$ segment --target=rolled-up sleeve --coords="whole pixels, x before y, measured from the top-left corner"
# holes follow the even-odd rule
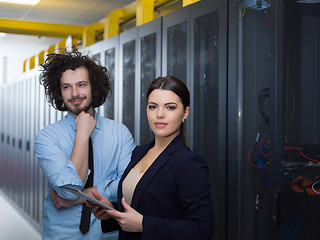
[[[60,146],[52,135],[47,131],[40,131],[37,135],[35,141],[35,148],[36,152],[39,162],[41,168],[47,180],[49,185],[63,197],[67,199],[75,199],[76,196],[60,188],[62,186],[68,185],[78,189],[83,189],[84,183],[79,176],[72,162],[65,151],[62,150]]]

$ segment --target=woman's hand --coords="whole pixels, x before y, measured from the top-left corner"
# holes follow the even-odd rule
[[[110,216],[106,209],[100,207],[100,206],[90,203],[92,202],[86,201],[86,205],[91,208],[91,212],[95,215],[94,216],[100,220],[105,220],[110,218]],[[101,202],[109,206],[113,207],[113,206],[110,201],[98,193],[96,190],[92,190],[91,192],[94,197]]]
[[[125,211],[126,212],[121,212],[114,210],[106,210],[109,215],[116,219],[119,225],[121,226],[122,230],[129,232],[142,232],[143,229],[142,224],[143,215],[142,215],[136,211],[132,208],[126,203],[124,198],[123,197],[121,201]]]

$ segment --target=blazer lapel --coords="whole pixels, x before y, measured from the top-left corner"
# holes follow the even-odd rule
[[[160,170],[162,166],[166,164],[166,162],[170,159],[172,154],[179,148],[184,145],[181,135],[178,135],[156,159],[149,168],[144,174],[138,183],[134,192],[133,198],[131,204],[131,205],[134,209],[138,209],[137,208],[141,199],[143,195],[144,191],[152,179],[155,174]],[[137,159],[135,164],[144,156],[146,152],[144,152],[144,154]],[[130,169],[135,166],[134,165],[130,168]],[[151,145],[147,150],[150,149]]]

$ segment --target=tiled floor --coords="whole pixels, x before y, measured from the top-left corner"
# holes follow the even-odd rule
[[[41,240],[41,236],[39,232],[16,210],[6,199],[0,191],[0,239],[3,240]]]

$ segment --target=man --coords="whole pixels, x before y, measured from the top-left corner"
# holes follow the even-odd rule
[[[134,145],[131,133],[124,125],[98,115],[94,109],[104,103],[110,90],[110,83],[107,69],[97,64],[87,56],[82,55],[78,50],[74,49],[61,54],[50,54],[42,66],[42,73],[39,81],[44,87],[47,98],[55,108],[61,111],[68,111],[67,115],[61,120],[42,129],[37,135],[35,142],[36,153],[42,170],[48,182],[48,193],[44,202],[44,215],[42,229],[43,239],[117,239],[117,231],[107,235],[102,233],[100,221],[86,211],[85,201],[64,189],[63,186],[81,190],[86,193],[91,195],[91,190],[94,189],[107,198],[115,200],[119,179],[129,162]],[[88,215],[87,226],[85,223],[86,213]],[[89,158],[94,159],[91,164]]]

